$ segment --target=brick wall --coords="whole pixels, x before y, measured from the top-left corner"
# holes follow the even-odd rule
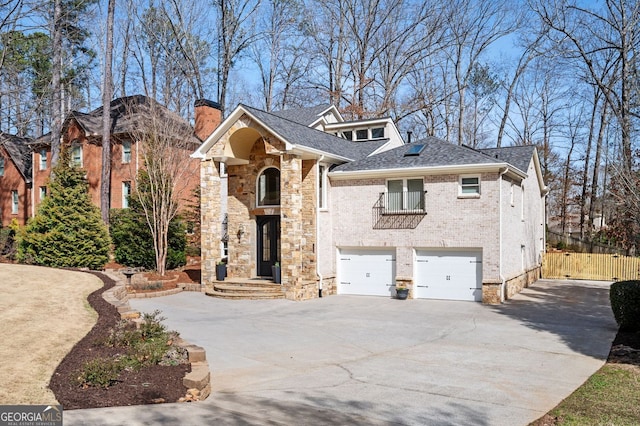
[[[2,226],[8,226],[14,218],[19,224],[24,225],[28,217],[31,203],[31,192],[23,176],[13,162],[7,151],[0,145],[0,157],[4,158],[4,175],[0,177],[0,218]],[[18,209],[17,213],[12,213],[13,200],[12,191],[17,191],[18,195]]]

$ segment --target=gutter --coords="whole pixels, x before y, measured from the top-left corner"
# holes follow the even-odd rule
[[[500,172],[499,179],[499,277],[501,281],[500,294],[500,301],[502,304],[505,300],[505,296],[506,280],[502,272],[503,264],[503,243],[502,220],[502,191],[503,175],[507,173],[508,169],[504,169],[504,170]]]
[[[316,202],[316,273],[319,279],[318,288],[318,292],[319,298],[322,298],[323,282],[323,276],[320,270],[320,246],[319,242],[320,228],[320,210]],[[323,154],[316,163],[318,172],[320,171],[320,162],[325,158]],[[320,192],[320,185],[316,185],[318,193],[318,201],[322,195]],[[320,182],[324,177],[319,176]]]

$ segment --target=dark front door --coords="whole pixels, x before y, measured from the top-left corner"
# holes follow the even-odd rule
[[[258,261],[257,263],[259,276],[272,276],[272,267],[275,263],[280,261],[280,216],[259,216],[256,218],[258,231],[257,234],[257,255]]]

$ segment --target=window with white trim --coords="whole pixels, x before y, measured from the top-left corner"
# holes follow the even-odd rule
[[[71,148],[71,156],[70,160],[71,166],[76,167],[82,167],[83,165],[83,152],[82,145],[75,143],[74,143]]]
[[[122,184],[122,208],[129,208],[129,199],[131,195],[131,182],[129,181],[123,181]]]
[[[132,144],[130,140],[123,140],[122,143],[122,163],[130,163],[131,161],[131,148]]]
[[[17,190],[13,190],[11,191],[12,199],[12,214],[18,214],[19,210],[19,195]]]
[[[47,168],[47,149],[44,148],[39,151],[39,170],[46,170]]]
[[[480,197],[480,177],[476,175],[464,175],[459,177],[459,197]]]
[[[387,200],[386,206],[386,212],[420,212],[424,211],[424,182],[422,178],[416,178],[414,179],[399,179],[387,180],[386,188],[387,192],[386,196]]]
[[[4,157],[0,157],[0,177],[4,176],[5,168],[5,159]]]
[[[384,127],[380,127],[378,128],[372,128],[371,131],[371,139],[380,139],[384,138]]]
[[[257,182],[257,206],[276,206],[280,204],[280,171],[274,167],[268,167],[259,176]]]
[[[39,189],[39,197],[40,201],[44,200],[46,196],[47,192],[47,187],[45,186],[40,186]]]
[[[356,140],[366,140],[369,138],[368,135],[368,129],[359,129],[357,130],[356,131]]]

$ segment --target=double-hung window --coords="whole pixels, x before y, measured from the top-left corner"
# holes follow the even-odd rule
[[[129,199],[131,195],[131,182],[129,181],[123,181],[122,184],[122,208],[129,208]]]
[[[397,212],[401,213],[420,212],[424,212],[424,185],[422,177],[415,179],[396,179],[387,181],[387,204],[386,213],[392,213]]]
[[[47,149],[41,149],[39,152],[40,159],[39,164],[39,170],[46,170],[47,168]]]
[[[12,199],[12,211],[11,209],[12,214],[18,214],[19,210],[19,195],[17,190],[13,190],[11,191]]]
[[[459,191],[458,195],[463,198],[465,197],[472,198],[476,198],[480,196],[480,177],[476,175],[474,176],[468,175],[464,175],[459,177]]]
[[[78,144],[73,144],[71,150],[71,165],[74,167],[82,167],[83,165],[83,154],[82,145]]]
[[[130,140],[123,140],[122,143],[122,163],[130,163],[131,161],[131,147],[132,145]]]
[[[4,176],[5,168],[5,159],[4,157],[0,157],[0,177],[3,176]]]

